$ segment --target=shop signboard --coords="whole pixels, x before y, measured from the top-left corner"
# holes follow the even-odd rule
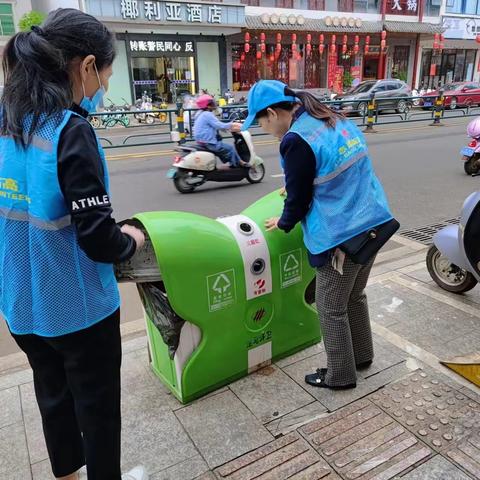
[[[118,21],[153,24],[188,24],[193,25],[197,24],[210,25],[245,26],[245,5],[233,5],[214,2],[210,3],[140,0],[85,0],[85,6],[87,13],[105,20],[109,19]]]
[[[387,0],[386,7],[386,13],[390,15],[404,15],[417,16],[418,12],[419,0]]]
[[[126,42],[131,55],[134,57],[157,56],[157,54],[161,54],[161,56],[182,56],[188,55],[193,56],[195,53],[195,46],[193,41],[179,41],[174,39],[170,41],[158,40],[152,40],[148,38],[133,37]]]
[[[448,39],[475,39],[477,35],[480,35],[480,18],[443,17],[443,25],[446,29],[444,37]]]

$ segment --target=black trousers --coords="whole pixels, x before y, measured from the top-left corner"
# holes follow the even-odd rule
[[[121,413],[120,408],[120,378],[121,356],[120,313],[118,309],[114,314],[95,325],[84,330],[59,337],[49,338],[32,335],[12,335],[19,346],[26,354],[33,371],[35,392],[41,414],[45,438],[54,476],[59,477],[70,475],[87,463],[88,480],[121,480],[120,457]]]

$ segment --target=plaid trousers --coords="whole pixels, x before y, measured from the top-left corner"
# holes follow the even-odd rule
[[[366,265],[355,264],[346,255],[343,267],[343,275],[334,269],[330,262],[317,269],[316,284],[316,301],[327,358],[327,367],[326,384],[333,386],[343,386],[357,382],[356,365],[372,360],[374,355],[371,328],[365,288],[375,257]]]

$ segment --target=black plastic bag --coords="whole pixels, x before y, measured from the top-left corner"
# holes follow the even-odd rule
[[[158,330],[164,342],[168,347],[170,357],[172,360],[179,345],[181,331],[185,321],[180,318],[173,310],[169,302],[162,282],[148,283],[138,283],[137,286],[141,300],[148,317],[154,324]]]

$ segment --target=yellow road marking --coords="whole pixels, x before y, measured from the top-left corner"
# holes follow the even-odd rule
[[[161,151],[154,151],[139,153],[120,154],[107,156],[106,159],[110,161],[121,160],[131,158],[145,158],[157,156],[159,157],[172,155],[178,152],[171,150],[163,150]],[[423,125],[425,126],[420,126],[405,128],[392,128],[388,130],[378,130],[376,135],[381,135],[398,132],[405,132],[432,129],[431,125]],[[256,141],[253,143],[257,146],[262,146],[278,144],[279,140],[265,140],[263,141]],[[458,122],[454,123],[444,124],[444,127],[454,126],[463,124],[463,122]],[[378,124],[377,126],[382,126],[382,124]]]

